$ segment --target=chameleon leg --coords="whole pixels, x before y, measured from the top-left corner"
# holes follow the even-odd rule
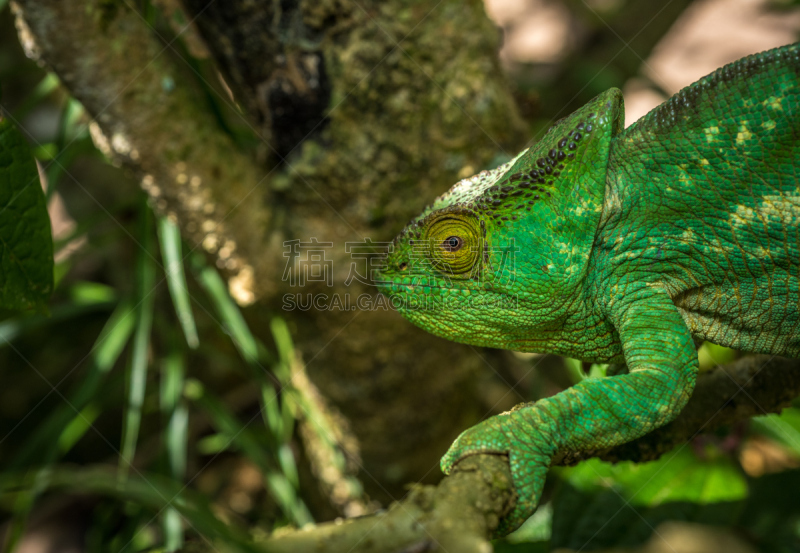
[[[538,503],[547,469],[557,452],[604,449],[635,439],[674,419],[688,400],[693,389],[698,368],[696,350],[690,333],[666,292],[657,287],[644,287],[634,292],[628,291],[608,309],[607,316],[619,333],[629,373],[607,378],[586,380],[554,396],[491,418],[463,432],[442,459],[442,469],[446,474],[463,457],[480,453],[507,453],[518,500],[515,508],[502,522],[496,533],[502,535],[518,527],[535,509]]]
[[[514,509],[502,519],[494,534],[499,537],[507,534],[521,525],[533,512],[538,504],[551,460],[558,450],[557,438],[548,434],[554,428],[550,421],[542,418],[543,413],[538,404],[527,403],[518,405],[511,410],[486,420],[466,430],[457,438],[441,461],[442,470],[446,475],[458,461],[467,456],[485,453],[505,454],[509,456],[509,463],[517,497]]]

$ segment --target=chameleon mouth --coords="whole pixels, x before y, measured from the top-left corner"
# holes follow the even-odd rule
[[[450,285],[423,283],[416,282],[412,283],[392,281],[388,280],[379,285],[379,291],[388,298],[394,308],[413,319],[446,321],[452,314],[473,311],[477,313],[496,312],[511,310],[516,313],[519,308],[519,303],[516,297],[489,290],[474,290]],[[431,315],[421,315],[428,311]],[[415,316],[410,315],[413,313],[421,314]]]
[[[385,280],[380,280],[376,279],[375,282],[378,287],[391,292],[412,292],[425,294],[429,290],[447,290],[455,293],[470,294],[467,289],[449,285],[433,284],[429,283],[425,277],[403,277],[403,280],[410,279],[424,279],[424,281],[406,282],[390,278]]]

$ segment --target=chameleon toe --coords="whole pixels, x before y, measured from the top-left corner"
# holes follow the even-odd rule
[[[561,355],[590,362],[613,363],[628,370],[611,370],[612,377],[587,379],[535,404],[494,417],[462,433],[440,462],[446,473],[463,457],[480,453],[508,453],[518,502],[498,531],[507,532],[523,522],[536,507],[549,463],[556,452],[594,452],[631,441],[675,419],[692,394],[699,368],[695,341],[707,341],[741,351],[800,358],[800,96],[800,43],[756,54],[723,67],[686,88],[626,129],[622,93],[612,88],[556,123],[540,140],[503,165],[462,180],[437,199],[397,236],[378,285],[407,319],[438,336],[476,346]]]

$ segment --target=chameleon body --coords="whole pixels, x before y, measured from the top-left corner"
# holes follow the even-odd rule
[[[800,357],[800,46],[791,45],[745,58],[720,69],[688,87],[625,130],[621,92],[613,88],[554,125],[543,139],[504,165],[459,182],[401,231],[378,279],[380,288],[409,320],[429,331],[458,342],[513,350],[554,353],[589,361],[626,365],[628,370],[607,378],[588,379],[556,395],[491,418],[463,432],[441,461],[446,474],[462,457],[480,453],[508,454],[517,500],[514,510],[502,520],[499,535],[515,529],[535,510],[551,460],[566,452],[597,450],[630,441],[674,419],[693,392],[698,366],[695,343],[703,340],[745,351]]]

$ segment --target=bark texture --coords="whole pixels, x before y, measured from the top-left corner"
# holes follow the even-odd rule
[[[345,286],[353,261],[344,243],[389,240],[427,203],[461,177],[470,175],[523,145],[526,133],[495,57],[501,34],[486,18],[481,1],[403,2],[277,2],[266,0],[186,1],[183,33],[199,33],[235,96],[237,105],[193,65],[168,25],[150,24],[125,0],[20,0],[13,3],[21,36],[31,55],[48,65],[95,119],[98,145],[137,174],[157,209],[176,219],[185,237],[213,257],[228,273],[230,290],[240,304],[253,304],[245,313],[254,331],[269,342],[268,319],[279,313],[287,318],[312,380],[349,421],[361,444],[362,477],[371,496],[386,502],[402,494],[404,482],[438,476],[438,458],[459,431],[483,415],[475,378],[488,362],[500,370],[517,363],[508,353],[483,353],[438,339],[412,327],[393,311],[283,310],[284,293],[375,296],[374,289],[357,281]],[[284,241],[313,239],[334,244],[325,254],[332,264],[332,288],[324,282],[294,288],[282,278],[287,270],[302,270],[300,256],[285,257]],[[233,106],[236,124],[249,131],[252,148],[240,146],[210,107],[215,103]]]
[[[457,465],[453,475],[445,478],[437,487],[416,487],[409,496],[386,512],[341,523],[329,523],[268,540],[264,545],[271,551],[316,551],[320,553],[343,553],[354,551],[392,553],[404,551],[491,551],[488,540],[500,518],[512,508],[515,501],[507,459],[503,456],[479,455],[465,459]],[[760,415],[779,411],[800,394],[800,361],[760,355],[745,358],[701,376],[694,394],[686,407],[675,421],[639,439],[608,450],[592,452],[562,458],[555,464],[569,464],[596,456],[611,462],[627,460],[642,462],[656,459],[666,452],[698,435]],[[453,534],[442,529],[455,529]],[[467,519],[469,524],[460,526]]]
[[[94,118],[93,137],[101,150],[114,160],[136,171],[155,208],[179,222],[185,235],[215,257],[219,266],[228,270],[232,280],[231,288],[236,298],[246,303],[255,300],[255,278],[271,283],[275,270],[260,256],[268,247],[270,214],[257,190],[262,183],[263,174],[220,128],[200,89],[194,85],[194,74],[186,64],[176,63],[174,51],[153,36],[153,31],[141,16],[114,2],[67,1],[12,2],[21,41],[29,56],[45,62]]]
[[[300,292],[282,278],[288,269],[302,269],[302,260],[283,247],[286,240],[331,242],[332,283],[308,283],[302,294],[375,295],[370,287],[357,281],[345,286],[353,261],[344,243],[389,240],[436,195],[456,181],[517,152],[528,137],[496,59],[500,36],[476,0],[381,2],[334,0],[184,0],[188,33],[197,33],[204,41],[236,103],[192,63],[166,25],[153,27],[126,0],[13,0],[20,35],[30,55],[48,65],[95,119],[95,139],[105,152],[137,174],[157,210],[177,220],[185,238],[205,250],[228,275],[231,293],[243,305],[252,328],[268,341],[268,319],[276,314],[286,315],[312,380],[348,420],[361,445],[361,476],[371,496],[387,502],[403,493],[403,483],[438,476],[438,459],[455,435],[483,415],[475,383],[488,364],[501,373],[523,373],[522,362],[505,352],[487,352],[443,341],[412,327],[392,311],[302,310],[287,314],[283,309],[283,294]],[[401,551],[427,551],[449,543],[451,551],[487,551],[486,538],[513,501],[503,458],[483,456],[466,461],[436,489],[418,487],[403,505],[380,515],[271,540],[276,548],[305,543],[327,550]],[[778,408],[800,392],[796,362],[772,359],[764,370],[755,357],[701,378],[696,395],[676,422],[648,436],[610,451],[590,453],[610,460],[654,458],[700,431]],[[658,22],[658,32],[642,32],[636,53],[643,58],[685,3],[677,1]],[[238,125],[248,131],[251,146],[242,143],[213,110],[209,98],[232,109]],[[626,55],[619,77],[635,72],[639,63]],[[654,3],[638,2],[645,20],[658,14]],[[603,44],[613,44],[617,30],[599,32]],[[565,457],[563,463],[577,462],[584,455]]]
[[[437,486],[415,486],[403,501],[392,504],[387,511],[365,517],[321,525],[270,539],[263,544],[267,551],[278,553],[303,551],[355,553],[389,553],[446,551],[464,553],[489,553],[492,549],[488,538],[499,522],[499,517],[506,513],[513,500],[513,492],[508,464],[502,457],[483,455],[466,459],[458,466],[456,471]]]

